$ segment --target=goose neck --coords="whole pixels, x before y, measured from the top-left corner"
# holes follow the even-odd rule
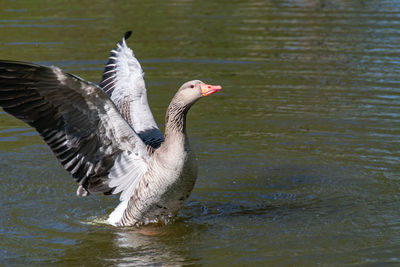
[[[186,118],[187,112],[189,108],[186,106],[174,103],[171,103],[167,111],[166,117],[165,132],[165,136],[166,140],[170,135],[182,134],[185,135],[186,133]]]

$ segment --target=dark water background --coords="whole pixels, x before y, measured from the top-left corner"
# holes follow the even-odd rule
[[[194,265],[229,266],[316,266],[400,264],[400,164],[400,2],[395,0],[339,1],[308,0],[260,1],[200,1],[180,0],[158,1],[53,1],[3,0],[0,5],[0,58],[26,61],[57,66],[91,81],[99,81],[109,51],[128,29],[134,31],[129,43],[144,67],[151,107],[159,124],[163,128],[164,111],[177,88],[185,81],[195,79],[223,86],[223,91],[200,101],[190,110],[188,131],[199,160],[199,177],[193,193],[174,224],[162,227],[150,227],[143,231],[110,227],[101,223],[118,203],[117,198],[97,196],[81,199],[76,197],[74,180],[62,169],[48,148],[31,128],[0,111],[0,260],[4,265],[19,265],[166,266]]]

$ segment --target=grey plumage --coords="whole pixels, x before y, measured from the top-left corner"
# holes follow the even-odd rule
[[[52,150],[63,166],[76,180],[86,192],[92,193],[97,192],[110,193],[112,188],[108,186],[107,178],[109,170],[114,163],[114,158],[123,151],[127,151],[136,146],[144,146],[133,130],[121,117],[110,99],[94,84],[78,79],[74,76],[64,73],[56,67],[46,67],[33,64],[9,61],[0,61],[0,104],[4,110],[35,128]],[[118,121],[118,129],[112,126],[109,121],[112,118]]]
[[[143,141],[154,149],[158,148],[164,140],[163,134],[159,129],[148,105],[146,88],[144,78],[144,73],[139,62],[134,56],[133,52],[126,44],[126,40],[131,36],[131,31],[125,33],[124,38],[111,50],[109,59],[106,64],[102,79],[99,85],[113,101],[119,110],[124,119],[132,126]]]
[[[121,203],[110,215],[108,220],[111,224],[120,226],[137,225],[157,221],[170,222],[192,191],[197,175],[197,168],[194,154],[190,147],[185,128],[187,111],[200,98],[218,91],[222,87],[208,85],[196,80],[185,83],[178,91],[169,105],[166,116],[165,138],[159,130],[148,105],[147,94],[143,78],[143,72],[139,63],[125,43],[126,36],[113,50],[99,86],[71,74],[65,73],[57,67],[48,67],[22,62],[0,60],[0,106],[7,112],[35,128],[52,150],[63,166],[79,184],[77,194],[83,196],[98,192],[106,194],[120,194]]]

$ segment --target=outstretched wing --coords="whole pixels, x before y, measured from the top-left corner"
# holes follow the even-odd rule
[[[124,37],[111,52],[110,56],[105,68],[102,79],[99,85],[110,97],[117,107],[120,113],[136,132],[144,142],[154,148],[158,148],[160,144],[164,141],[163,135],[160,131],[154,119],[148,103],[143,71],[140,64],[134,55],[132,50],[126,45],[126,41],[132,33],[130,31],[125,33]]]
[[[56,67],[46,67],[28,63],[8,61],[0,61],[0,106],[7,112],[35,128],[50,147],[65,169],[70,172],[79,184],[78,195],[86,195],[93,192],[116,193],[122,192],[121,199],[129,199],[140,179],[146,170],[149,158],[145,145],[135,132],[121,116],[111,100],[98,86],[66,73]]]

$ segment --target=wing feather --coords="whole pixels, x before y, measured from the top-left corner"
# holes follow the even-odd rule
[[[111,52],[103,74],[102,80],[99,85],[110,97],[117,107],[121,114],[132,127],[144,142],[154,148],[158,148],[164,140],[164,138],[155,121],[149,106],[147,96],[147,92],[144,79],[144,73],[139,62],[135,57],[133,52],[126,44],[126,40],[131,34],[131,32],[126,32],[124,37]]]
[[[75,179],[79,184],[78,194],[83,195],[94,192],[113,193],[122,193],[124,199],[132,195],[136,185],[147,169],[149,155],[146,150],[146,146],[136,133],[122,117],[113,103],[109,98],[97,85],[87,82],[80,78],[63,72],[58,67],[48,67],[27,63],[11,61],[0,61],[0,106],[7,112],[35,128],[52,150],[63,166]]]

